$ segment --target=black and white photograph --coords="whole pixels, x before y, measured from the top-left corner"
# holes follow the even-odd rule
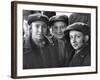
[[[65,13],[65,15],[62,13],[61,12],[58,16],[59,12],[41,11],[31,11],[23,10],[23,36],[24,40],[23,45],[23,69],[27,69],[42,68],[62,67],[71,66],[89,66],[91,65],[90,40],[90,19],[91,14],[81,13]],[[70,17],[67,16],[70,15]]]
[[[12,50],[12,57],[11,55],[12,61],[12,78],[31,77],[53,76],[81,74],[97,73],[97,7],[95,6],[91,6],[71,5],[57,4],[28,2],[21,2],[16,1],[12,2]]]

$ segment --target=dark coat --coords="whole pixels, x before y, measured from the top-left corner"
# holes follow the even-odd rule
[[[53,40],[55,45],[57,46],[58,53],[60,57],[59,58],[60,64],[61,62],[61,64],[63,68],[66,61],[67,60],[69,59],[70,53],[69,55],[70,51],[71,49],[72,51],[69,41],[68,43],[68,39],[65,37],[64,37],[61,39],[57,39],[54,37],[52,37]]]
[[[34,43],[30,37],[29,39],[27,39],[24,45],[23,52],[23,69],[27,69],[40,68],[45,68],[60,67],[61,65],[59,59],[60,55],[59,57],[58,51],[56,45],[53,44],[48,41],[48,39],[45,39],[45,43],[47,43],[45,45],[41,47],[37,47]]]
[[[76,54],[75,55],[75,51],[72,51],[72,55],[71,55],[68,63],[65,64],[69,64],[67,65],[71,67],[78,66],[90,66],[91,64],[91,58],[90,54],[91,56],[90,51],[90,47],[88,45],[83,48],[81,49],[83,50],[79,50],[81,51]]]

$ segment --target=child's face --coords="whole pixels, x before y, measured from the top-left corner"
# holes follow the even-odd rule
[[[55,37],[59,39],[63,38],[65,29],[66,28],[66,24],[65,23],[61,21],[57,21],[57,23],[56,21],[52,27],[52,31]]]
[[[69,32],[70,40],[70,42],[72,46],[75,50],[79,50],[84,44],[84,39],[85,37],[82,32],[74,30],[73,30]]]
[[[31,28],[32,34],[32,38],[39,39],[43,39],[44,36],[47,32],[47,24],[45,22],[41,21],[36,21],[31,24],[32,26],[32,30]]]

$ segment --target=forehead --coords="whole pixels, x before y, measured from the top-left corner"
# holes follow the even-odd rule
[[[54,25],[66,25],[66,23],[62,21],[58,21],[54,22]]]
[[[33,24],[31,25],[37,24],[41,24],[42,25],[47,23],[43,21],[35,21],[31,23]]]
[[[69,34],[72,35],[82,35],[84,34],[80,31],[74,30],[69,31]]]

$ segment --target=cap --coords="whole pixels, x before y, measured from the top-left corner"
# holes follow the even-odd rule
[[[40,11],[32,10],[23,10],[23,15],[24,19],[26,19],[27,21],[27,19],[30,14],[41,13]]]
[[[48,18],[48,17],[42,14],[38,13],[30,15],[28,17],[28,24],[30,25],[32,22],[37,21],[42,21],[48,24],[49,19]]]
[[[51,25],[53,25],[53,23],[58,21],[62,21],[66,23],[67,26],[68,24],[68,16],[66,15],[61,15],[57,16],[54,16],[49,19],[50,26]]]
[[[74,23],[68,26],[65,31],[64,33],[66,34],[70,32],[68,31],[75,30],[80,31],[81,32],[86,35],[86,34],[89,35],[90,29],[87,24],[81,22],[77,22],[75,23]]]

